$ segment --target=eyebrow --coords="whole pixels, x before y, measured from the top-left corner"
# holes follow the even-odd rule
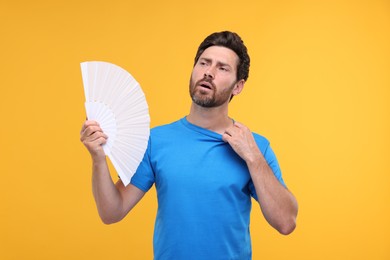
[[[231,68],[231,65],[227,64],[229,63],[220,62],[222,61],[217,61],[217,65],[222,66],[226,66]],[[205,58],[203,57],[198,60],[203,60],[209,63],[213,62],[211,61],[213,60],[209,58]]]

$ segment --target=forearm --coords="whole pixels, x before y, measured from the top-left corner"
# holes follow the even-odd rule
[[[277,180],[260,150],[259,149],[252,133],[247,127],[236,121],[233,126],[226,129],[222,137],[224,141],[229,143],[233,149],[247,164],[256,192],[261,209],[267,221],[282,234],[289,234],[295,229],[296,219],[298,208],[297,203],[293,195]]]
[[[274,175],[271,168],[270,168],[262,155],[259,155],[257,158],[247,163],[256,192],[261,209],[268,223],[281,233],[286,235],[290,233],[295,229],[298,207],[297,202],[293,194],[284,187],[277,179]]]
[[[80,139],[90,153],[92,160],[92,188],[93,194],[100,217],[104,223],[108,224],[116,222],[122,219],[125,215],[123,193],[123,186],[114,184],[110,175],[106,159],[106,156],[102,147],[107,141],[108,136],[104,134],[99,124],[95,121],[91,121],[87,120],[83,125],[80,134]],[[133,200],[135,204],[142,196],[142,192],[133,192],[136,196]]]
[[[117,222],[123,218],[123,204],[121,195],[119,191],[111,178],[108,166],[105,160],[97,161],[93,160],[92,171],[92,188],[93,194],[99,214],[102,220],[105,224],[109,224]]]

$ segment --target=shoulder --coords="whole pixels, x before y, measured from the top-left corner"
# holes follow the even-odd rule
[[[265,137],[257,133],[253,132],[252,133],[255,139],[258,144],[267,145],[269,145],[269,140]]]
[[[154,127],[150,130],[150,141],[154,143],[154,144],[158,143],[162,143],[164,144],[168,142],[172,142],[176,141],[187,134],[185,129],[186,129],[182,121],[182,119],[179,119],[179,120],[166,124]]]
[[[257,133],[253,132],[252,133],[257,144],[260,149],[263,153],[266,151],[270,144],[269,140],[265,137]]]
[[[182,150],[182,142],[185,137],[185,131],[181,120],[178,120],[171,123],[157,126],[152,128],[150,131],[149,144],[149,150],[156,154],[158,151],[170,149],[179,145]]]
[[[171,134],[171,133],[176,131],[180,129],[182,124],[181,123],[181,119],[176,121],[175,121],[168,124],[160,125],[152,128],[150,132],[152,137],[154,136],[158,136],[167,134]]]

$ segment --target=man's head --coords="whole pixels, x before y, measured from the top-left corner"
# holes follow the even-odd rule
[[[236,53],[239,58],[239,61],[237,65],[237,81],[243,79],[246,81],[249,75],[250,59],[248,54],[247,49],[239,35],[233,32],[227,31],[217,32],[212,34],[205,38],[198,48],[195,58],[194,65],[196,64],[199,58],[204,51],[208,48],[212,46],[222,46],[228,48],[232,50]]]
[[[199,46],[195,59],[195,63],[191,74],[190,85],[190,95],[194,103],[203,107],[218,107],[223,105],[229,103],[233,96],[238,95],[242,90],[245,82],[248,77],[250,60],[247,53],[247,49],[238,35],[234,33],[225,31],[226,32],[214,33],[207,37]]]

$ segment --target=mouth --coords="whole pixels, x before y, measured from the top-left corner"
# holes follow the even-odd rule
[[[210,89],[210,90],[214,88],[213,87],[212,83],[205,81],[201,81],[198,85],[203,88]]]

